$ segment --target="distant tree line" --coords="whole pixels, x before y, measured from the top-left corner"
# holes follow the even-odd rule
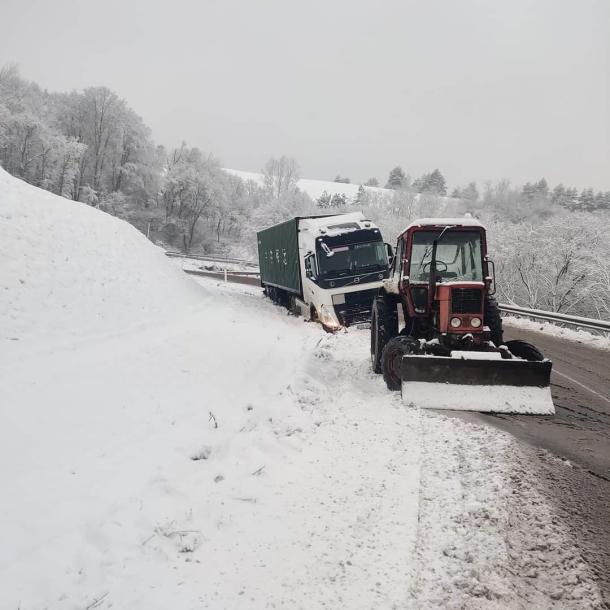
[[[451,217],[469,212],[489,227],[491,253],[496,261],[500,298],[523,305],[606,318],[610,315],[610,193],[559,185],[551,189],[545,179],[515,187],[506,180],[487,182],[480,191],[475,182],[453,189],[448,198],[445,178],[437,168],[413,180],[399,165],[391,169],[383,191],[376,178],[370,178],[348,196],[339,187],[322,193],[315,202],[298,188],[300,169],[296,160],[285,156],[269,159],[263,168],[261,181],[246,181],[222,169],[216,158],[186,144],[169,151],[153,142],[149,129],[127,103],[104,86],[71,93],[50,93],[21,78],[14,66],[0,69],[0,165],[19,178],[64,197],[91,205],[129,221],[161,245],[184,250],[229,252],[237,256],[256,256],[256,231],[294,216],[360,210],[379,225],[387,241],[392,241],[412,219],[423,216]],[[335,182],[349,184],[349,179],[338,175]]]
[[[13,175],[58,195],[94,206],[127,220],[158,242],[186,251],[218,248],[222,238],[237,238],[253,215],[277,215],[277,207],[310,209],[314,203],[295,186],[299,178],[298,163],[288,158],[270,159],[263,170],[263,184],[248,183],[223,171],[215,158],[185,144],[170,152],[153,142],[150,131],[139,116],[115,93],[105,87],[90,87],[81,92],[51,93],[21,78],[15,65],[0,68],[0,165]]]

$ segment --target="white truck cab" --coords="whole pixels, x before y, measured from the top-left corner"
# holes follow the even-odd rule
[[[300,217],[259,233],[259,257],[261,269],[261,282],[272,299],[302,313],[306,318],[319,320],[327,330],[332,330],[355,323],[369,321],[373,300],[383,280],[388,277],[388,252],[379,229],[360,212],[328,216]],[[292,259],[298,266],[298,280],[291,271]],[[294,238],[288,234],[294,230]]]

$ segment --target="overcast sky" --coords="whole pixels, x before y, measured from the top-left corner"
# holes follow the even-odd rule
[[[141,0],[0,0],[0,63],[18,63],[22,75],[51,90],[79,89],[92,85],[106,85],[126,99],[152,129],[156,141],[172,147],[184,140],[218,156],[226,167],[258,172],[268,157],[286,154],[300,161],[303,177],[331,179],[338,173],[360,182],[374,175],[384,182],[391,167],[398,164],[414,177],[438,166],[452,186],[473,180],[508,178],[517,184],[545,176],[549,182],[610,190],[610,0],[442,0],[433,1],[283,0]]]

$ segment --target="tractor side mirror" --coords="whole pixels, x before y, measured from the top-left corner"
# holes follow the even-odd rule
[[[491,273],[484,279],[488,285],[488,291],[489,295],[494,295],[496,292],[495,269],[494,261],[486,257],[487,267],[488,273]]]

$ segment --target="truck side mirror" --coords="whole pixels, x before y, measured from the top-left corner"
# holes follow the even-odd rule
[[[385,243],[384,245],[385,245],[388,261],[388,266],[391,267],[393,263],[394,255],[394,253],[392,247],[389,243]]]
[[[317,278],[315,270],[315,254],[310,254],[305,257],[305,267],[306,277],[312,280],[312,281],[316,281]]]

